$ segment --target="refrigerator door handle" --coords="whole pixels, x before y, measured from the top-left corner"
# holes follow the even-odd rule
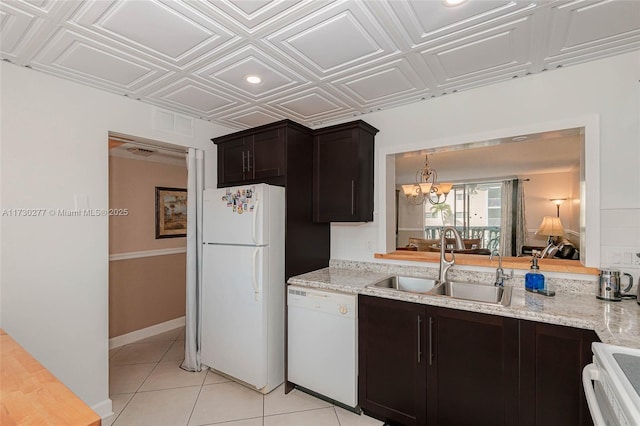
[[[257,265],[256,261],[258,252],[259,252],[260,248],[256,248],[253,253],[253,260],[252,283],[254,291],[254,296],[256,301],[258,301],[259,288],[256,276]]]
[[[258,243],[256,235],[257,220],[259,205],[260,207],[260,201],[256,200],[253,214],[252,223],[252,236],[253,242],[257,244]]]

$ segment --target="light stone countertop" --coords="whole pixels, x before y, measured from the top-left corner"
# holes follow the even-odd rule
[[[288,284],[353,294],[362,294],[412,302],[534,321],[594,330],[603,343],[636,348],[640,348],[640,307],[635,300],[624,300],[620,302],[610,302],[598,300],[593,293],[564,291],[558,288],[554,298],[526,292],[522,285],[514,285],[511,304],[505,307],[439,296],[382,289],[366,288],[367,285],[377,282],[388,276],[402,273],[397,271],[369,271],[364,267],[349,269],[337,266],[332,261],[332,266],[290,278]],[[408,276],[425,276],[425,274],[403,273]]]

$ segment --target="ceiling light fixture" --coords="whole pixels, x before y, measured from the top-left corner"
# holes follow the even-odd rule
[[[251,84],[257,84],[261,83],[262,79],[258,76],[254,75],[250,75],[246,77],[246,81]]]
[[[446,201],[447,196],[453,185],[452,183],[438,183],[436,170],[429,167],[428,158],[428,154],[425,157],[425,166],[416,172],[416,183],[412,184],[402,185],[403,192],[409,202],[416,205],[421,204],[427,201],[433,205],[442,204]]]
[[[458,6],[466,2],[468,0],[443,0],[444,5],[448,7],[451,7]]]

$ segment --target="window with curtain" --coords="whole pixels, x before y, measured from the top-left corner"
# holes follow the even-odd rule
[[[481,183],[466,183],[454,185],[445,203],[437,205],[424,204],[425,238],[438,238],[438,228],[448,225],[453,225],[460,231],[464,238],[481,239],[481,248],[493,249],[499,249],[502,214],[502,182],[483,182]]]

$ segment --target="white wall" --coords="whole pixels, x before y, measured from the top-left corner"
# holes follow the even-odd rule
[[[389,182],[386,175],[395,176],[394,166],[385,155],[389,153],[460,144],[479,140],[483,137],[489,139],[551,129],[542,127],[556,123],[581,122],[583,117],[595,118],[600,143],[599,152],[600,181],[598,188],[585,188],[590,195],[600,192],[600,210],[590,216],[600,216],[602,243],[595,246],[605,252],[607,245],[617,244],[640,247],[640,100],[639,78],[640,74],[640,51],[533,75],[467,91],[461,92],[359,117],[380,130],[376,137],[376,177],[374,222],[350,225],[342,224],[332,225],[331,257],[337,259],[373,261],[372,251],[385,252],[393,245],[387,243],[392,240],[384,225],[387,221],[393,226],[393,208],[393,182]],[[612,241],[612,229],[614,235],[620,237]],[[591,158],[598,163],[598,154]]]
[[[44,217],[10,217],[3,214],[1,224],[1,327],[84,401],[99,412],[111,407],[108,396],[108,217],[55,217],[46,212]],[[234,131],[195,119],[193,137],[188,137],[153,129],[153,108],[149,105],[2,62],[0,66],[1,98],[1,209],[75,209],[74,195],[88,196],[89,208],[108,208],[108,132],[112,131],[206,150],[207,186],[215,185],[215,149],[209,138]]]

